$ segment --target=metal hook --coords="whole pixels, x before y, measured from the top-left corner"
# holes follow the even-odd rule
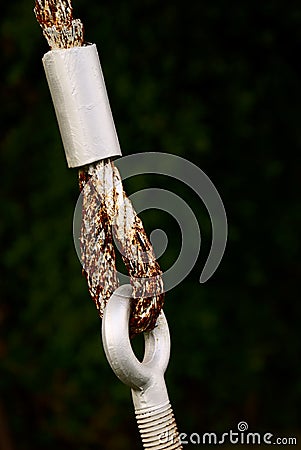
[[[116,289],[105,308],[102,329],[102,335],[104,350],[109,363],[114,372],[119,379],[133,390],[133,400],[136,408],[140,408],[144,406],[154,406],[160,403],[168,401],[167,391],[165,385],[161,383],[169,361],[170,351],[170,338],[168,326],[163,310],[157,321],[157,325],[153,331],[144,334],[145,346],[145,353],[142,363],[138,360],[134,353],[130,343],[129,334],[130,299],[132,293],[132,289],[130,285],[124,285]],[[151,396],[147,395],[151,390]]]
[[[118,378],[132,389],[132,396],[137,420],[145,450],[149,448],[155,449],[154,445],[158,445],[160,449],[182,449],[172,409],[170,405],[166,386],[164,378],[164,374],[168,364],[170,353],[170,338],[168,325],[164,314],[161,310],[155,329],[150,332],[144,333],[145,345],[145,353],[142,363],[138,360],[133,351],[129,337],[130,300],[132,292],[131,285],[124,285],[115,290],[104,311],[102,326],[102,337],[104,350],[109,363]]]

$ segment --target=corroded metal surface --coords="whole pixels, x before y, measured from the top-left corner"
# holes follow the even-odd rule
[[[116,243],[129,274],[133,288],[133,297],[131,303],[130,332],[131,336],[154,328],[164,301],[164,291],[160,268],[157,262],[151,245],[145,232],[141,221],[134,211],[132,204],[124,192],[120,175],[113,162],[108,159],[83,168],[79,173],[80,188],[83,192],[83,217],[81,231],[81,253],[84,272],[87,279],[90,294],[95,303],[101,317],[107,302],[119,284],[117,276],[113,238]],[[83,26],[79,19],[73,19],[73,12],[70,0],[36,0],[34,12],[51,49],[64,49],[84,45]]]
[[[79,171],[80,183],[80,188],[83,189],[82,202],[82,215],[81,234],[80,238],[82,263],[87,281],[90,294],[99,312],[101,318],[103,314],[104,308],[112,293],[119,286],[115,264],[115,252],[113,244],[112,230],[110,224],[104,197],[98,191],[92,178],[84,171]]]
[[[70,0],[36,0],[34,11],[38,21],[43,30],[43,33],[51,49],[68,48],[76,46],[82,46],[84,42],[84,34],[83,25],[79,19],[73,19],[73,12]]]
[[[81,243],[82,261],[89,286],[90,294],[95,302],[101,316],[106,303],[118,285],[115,263],[115,254],[113,244],[113,237],[128,271],[133,289],[133,297],[131,301],[130,332],[132,336],[141,332],[153,330],[164,301],[164,292],[162,278],[162,273],[140,219],[135,212],[123,189],[120,174],[112,161],[105,160],[89,166],[84,170],[80,172],[80,185],[83,190],[83,215],[81,235]]]

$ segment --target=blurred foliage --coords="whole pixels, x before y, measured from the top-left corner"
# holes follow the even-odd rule
[[[167,376],[168,387],[180,430],[184,432],[227,431],[242,420],[248,421],[251,430],[286,435],[300,433],[301,374],[300,369],[300,247],[301,208],[300,203],[301,89],[300,84],[301,6],[274,1],[256,2],[203,1],[187,4],[152,0],[104,2],[74,0],[75,15],[84,21],[87,41],[97,43],[120,141],[125,155],[141,151],[164,151],[186,157],[207,173],[221,194],[229,220],[229,240],[222,263],[215,275],[203,286],[197,282],[210,246],[210,223],[198,200],[175,183],[163,181],[169,189],[183,195],[201,222],[204,244],[198,264],[187,279],[166,295],[166,309],[172,336],[172,355]],[[1,188],[2,212],[1,223],[0,386],[1,434],[10,435],[12,446],[2,444],[3,449],[94,449],[121,450],[141,448],[128,389],[116,379],[105,360],[100,341],[100,325],[74,250],[72,238],[72,216],[78,194],[76,171],[67,169],[51,101],[40,59],[48,47],[27,0],[3,4],[0,22],[1,48]],[[169,237],[169,249],[174,244],[168,218],[146,215],[147,229],[163,228]],[[127,185],[132,192],[144,185],[144,180],[138,177]]]

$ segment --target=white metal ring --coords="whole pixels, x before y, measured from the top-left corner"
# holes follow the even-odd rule
[[[105,354],[111,367],[117,376],[121,381],[135,390],[144,388],[153,384],[154,380],[163,377],[169,361],[170,351],[170,338],[168,326],[164,313],[161,310],[155,329],[150,332],[144,333],[145,345],[145,353],[142,363],[138,360],[134,353],[130,342],[129,333],[130,300],[133,287],[129,285],[124,285],[115,290],[109,301],[104,312],[102,327],[102,337]]]

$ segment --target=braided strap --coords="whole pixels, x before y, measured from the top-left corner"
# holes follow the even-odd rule
[[[83,198],[81,237],[80,236],[82,262],[91,297],[94,301],[101,317],[107,302],[118,285],[118,281],[115,260],[114,240],[121,254],[126,267],[128,271],[133,289],[133,297],[131,301],[130,332],[131,337],[139,333],[152,330],[155,326],[158,317],[164,302],[164,291],[162,277],[162,273],[142,224],[130,201],[123,190],[121,176],[111,160],[103,160],[80,171],[80,186]]]

